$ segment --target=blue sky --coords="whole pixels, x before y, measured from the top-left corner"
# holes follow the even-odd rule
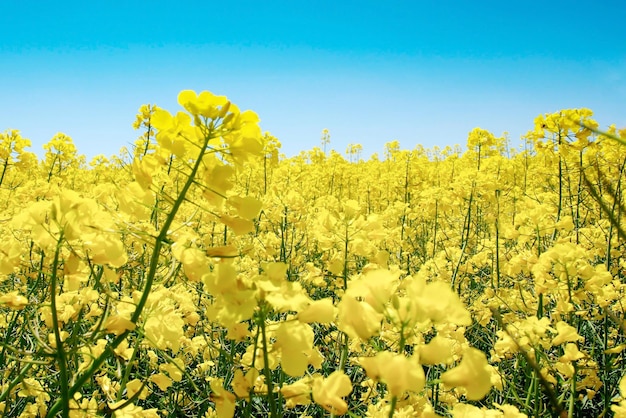
[[[532,129],[535,116],[567,108],[590,107],[603,128],[610,124],[626,128],[626,2],[620,1],[358,1],[209,1],[196,2],[134,1],[1,1],[0,5],[0,130],[18,129],[33,142],[33,151],[41,154],[41,146],[59,131],[71,136],[82,155],[113,154],[140,135],[130,127],[141,104],[152,103],[177,112],[176,94],[183,89],[206,90],[227,96],[240,107],[258,112],[262,128],[280,138],[287,156],[320,145],[321,130],[330,129],[332,147],[343,153],[349,143],[362,143],[365,155],[383,151],[384,143],[398,139],[403,147],[465,144],[468,131],[478,126],[500,135],[507,130],[514,146],[521,135]]]

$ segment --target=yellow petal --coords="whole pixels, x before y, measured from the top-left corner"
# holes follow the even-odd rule
[[[453,354],[453,350],[455,342],[453,340],[437,335],[426,345],[420,346],[419,351],[421,363],[426,365],[449,364],[454,361]]]
[[[151,375],[150,380],[154,383],[163,391],[167,391],[167,390],[172,384],[172,379],[171,379],[167,376],[161,373],[157,373],[159,374]]]
[[[276,342],[273,346],[281,351],[281,364],[285,373],[295,377],[303,375],[306,370],[309,363],[309,357],[308,353],[313,349],[314,335],[312,328],[308,324],[304,324],[298,321],[282,322],[276,332]]]
[[[233,196],[228,199],[229,204],[235,208],[239,216],[244,219],[251,220],[257,217],[261,210],[262,206],[262,202],[254,198],[250,197],[245,197]]]
[[[456,367],[443,373],[441,379],[445,385],[452,387],[459,387],[464,389],[468,400],[480,400],[489,392],[492,386],[491,379],[491,374],[486,356],[482,351],[474,348],[468,348],[464,354],[461,363]]]
[[[249,220],[231,216],[227,215],[223,215],[219,218],[223,223],[229,227],[234,231],[235,235],[241,235],[255,231],[255,227],[253,222]]]
[[[230,245],[226,246],[211,247],[206,250],[207,255],[210,257],[223,258],[231,258],[236,257],[240,254],[238,250],[235,246]]]
[[[128,330],[130,331],[135,330],[136,324],[131,321],[130,320],[119,315],[113,315],[108,317],[104,324],[104,327],[107,331],[116,335],[120,335]]]
[[[312,393],[314,401],[328,411],[337,415],[342,415],[346,413],[348,409],[347,403],[341,398],[348,395],[352,390],[352,385],[348,376],[341,371],[335,371],[329,375],[326,379],[319,377],[314,380]]]
[[[11,309],[16,310],[21,310],[25,308],[28,303],[28,299],[16,291],[14,291],[0,296],[0,303],[5,305]]]
[[[303,322],[308,323],[316,322],[319,323],[329,323],[333,321],[334,317],[334,309],[333,302],[331,298],[320,299],[312,303],[298,314],[298,319]]]
[[[425,382],[425,376],[422,366],[413,358],[408,358],[403,355],[384,351],[378,353],[373,357],[369,357],[359,358],[359,362],[366,371],[368,376],[372,379],[386,384],[389,391],[393,396],[399,397],[408,391],[418,392],[423,389]]]
[[[380,331],[381,323],[383,315],[377,312],[369,303],[358,301],[354,298],[346,295],[342,299],[338,305],[338,328],[347,333],[350,337],[354,338],[358,337],[364,340],[366,340],[375,335]]]

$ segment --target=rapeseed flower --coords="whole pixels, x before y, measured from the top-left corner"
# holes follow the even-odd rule
[[[337,415],[344,415],[348,410],[348,405],[343,398],[352,392],[352,385],[348,376],[341,371],[335,371],[326,378],[319,376],[314,376],[312,384],[312,394],[313,400],[327,411]]]
[[[492,385],[491,378],[492,372],[484,353],[475,348],[467,348],[459,365],[445,372],[441,376],[441,380],[446,386],[460,388],[468,400],[481,400],[491,389]]]
[[[408,391],[419,392],[423,389],[425,382],[425,377],[423,369],[415,357],[409,358],[401,354],[397,354],[386,351],[377,353],[374,357],[363,357],[359,358],[359,362],[366,371],[369,378],[386,384],[390,394],[395,397],[401,397]]]

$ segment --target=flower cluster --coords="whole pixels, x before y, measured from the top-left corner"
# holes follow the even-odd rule
[[[289,158],[280,155],[280,141],[259,129],[259,116],[209,92],[182,91],[177,99],[183,110],[173,114],[152,104],[141,106],[133,127],[143,130],[133,148],[111,157],[99,156],[87,164],[67,135],[59,133],[46,145],[42,161],[26,150],[31,144],[13,129],[0,135],[0,370],[0,411],[4,416],[131,417],[186,416],[222,417],[243,416],[493,417],[626,415],[624,296],[624,154],[620,144],[601,135],[587,108],[538,116],[522,150],[511,150],[506,139],[479,128],[470,131],[465,153],[460,148],[403,150],[397,140],[386,144],[384,158],[362,159],[360,144],[350,144],[345,157],[330,148],[330,132],[323,131],[322,146]],[[607,135],[624,139],[626,132],[611,127]]]

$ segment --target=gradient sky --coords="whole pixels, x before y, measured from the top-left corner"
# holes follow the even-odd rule
[[[535,116],[567,108],[590,107],[601,126],[626,127],[626,1],[391,1],[207,1],[23,1],[0,1],[0,130],[18,129],[33,142],[32,150],[42,155],[41,146],[59,132],[72,136],[80,152],[89,158],[101,153],[109,155],[132,143],[140,133],[131,128],[140,104],[153,103],[174,112],[179,110],[176,95],[183,89],[206,90],[227,96],[242,109],[252,109],[260,115],[262,129],[280,138],[287,156],[319,146],[322,128],[330,129],[332,148],[343,153],[349,143],[362,143],[365,155],[383,151],[386,142],[398,139],[403,147],[465,144],[468,132],[476,126],[500,135],[506,130],[515,146],[519,137],[532,128]]]

